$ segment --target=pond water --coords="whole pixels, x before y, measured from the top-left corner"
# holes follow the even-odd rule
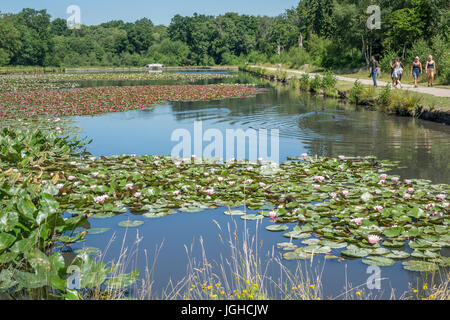
[[[186,129],[194,135],[194,121],[202,121],[203,132],[209,129],[219,129],[225,137],[226,129],[279,129],[279,160],[284,161],[289,157],[305,154],[335,157],[340,155],[351,156],[375,155],[379,158],[399,161],[399,167],[392,172],[406,178],[419,178],[428,179],[435,183],[450,183],[450,127],[416,119],[391,116],[343,104],[336,100],[302,94],[290,88],[266,86],[266,90],[254,97],[207,102],[178,102],[162,104],[148,110],[109,114],[93,117],[73,117],[75,125],[81,128],[81,135],[94,140],[87,150],[97,156],[105,155],[130,154],[144,155],[148,154],[169,155],[177,143],[170,140],[175,129]],[[251,236],[257,237],[258,248],[263,267],[269,260],[267,253],[280,257],[283,252],[275,247],[277,243],[286,241],[280,233],[271,233],[263,228],[271,222],[245,222],[238,217],[231,218],[223,214],[224,207],[197,213],[181,213],[160,219],[140,218],[146,222],[141,227],[126,230],[117,226],[118,222],[129,219],[130,213],[106,219],[90,219],[92,228],[111,228],[108,232],[97,235],[87,235],[86,242],[78,244],[73,249],[84,247],[108,248],[102,260],[111,261],[116,259],[122,246],[133,248],[137,232],[143,238],[139,245],[139,255],[131,262],[129,267],[144,270],[146,265],[151,265],[156,247],[163,244],[156,263],[153,289],[157,297],[170,280],[179,281],[185,276],[188,259],[185,247],[193,246],[192,257],[201,258],[200,237],[204,242],[206,253],[210,262],[229,257],[230,250],[226,231],[223,235],[224,241],[220,241],[218,224],[225,231],[228,225],[241,237],[246,228]],[[335,297],[344,291],[346,280],[354,286],[365,284],[369,276],[366,265],[359,260],[326,260],[320,257],[313,262],[283,261],[284,266],[294,271],[298,263],[322,274],[324,296]],[[393,267],[381,267],[382,275],[381,290],[366,290],[371,296],[389,298],[393,288],[397,298],[408,289],[408,283],[416,284],[418,274],[404,270],[399,260]],[[226,79],[220,82],[232,83],[262,83],[246,75],[241,75],[235,79]],[[267,275],[277,279],[280,270],[273,262]],[[93,82],[89,86],[113,84]],[[210,80],[197,83],[217,83]],[[116,240],[108,246],[114,234]],[[144,248],[148,253],[148,261],[145,257]],[[302,240],[294,240],[298,245]]]

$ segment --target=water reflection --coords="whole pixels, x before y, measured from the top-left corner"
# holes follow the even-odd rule
[[[203,121],[204,130],[215,128],[222,130],[225,137],[225,129],[278,129],[280,133],[280,160],[306,152],[323,156],[359,156],[374,155],[379,158],[400,161],[399,167],[394,172],[404,177],[429,179],[436,183],[449,183],[450,176],[450,127],[412,118],[390,116],[379,112],[356,110],[354,106],[345,105],[337,101],[299,94],[292,89],[269,88],[255,97],[244,99],[231,99],[209,102],[178,102],[157,106],[154,110],[134,111],[117,114],[108,114],[95,117],[77,117],[76,122],[94,142],[89,149],[93,154],[111,155],[120,153],[151,154],[169,154],[174,144],[170,139],[173,130],[181,128],[193,131],[193,121]]]

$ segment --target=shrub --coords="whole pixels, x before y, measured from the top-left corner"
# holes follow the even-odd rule
[[[322,84],[322,80],[320,76],[319,75],[315,75],[315,77],[310,82],[310,87],[311,91],[316,92],[320,92],[320,91]]]
[[[358,80],[356,80],[350,92],[350,94],[349,98],[351,102],[358,104],[361,100],[362,94],[364,89],[360,81]]]
[[[305,73],[301,75],[299,85],[301,90],[309,90],[310,83],[310,79],[309,74]]]
[[[294,47],[289,50],[287,54],[283,55],[283,63],[287,64],[290,68],[297,68],[310,63],[311,58],[307,51],[304,49]]]
[[[333,91],[335,88],[337,83],[337,79],[331,71],[327,71],[323,77],[322,76],[321,87],[324,91]]]
[[[387,84],[382,90],[378,97],[377,102],[378,105],[383,108],[387,108],[390,106],[391,102],[391,85],[389,84]]]

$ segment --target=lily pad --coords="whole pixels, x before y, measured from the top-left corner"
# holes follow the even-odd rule
[[[290,228],[286,225],[280,224],[274,224],[276,225],[272,225],[266,226],[266,230],[273,232],[280,232],[288,230]]]
[[[406,259],[410,257],[410,254],[404,251],[395,250],[390,250],[392,251],[388,254],[384,256],[387,258],[396,259]]]
[[[436,271],[438,270],[438,266],[434,263],[422,261],[411,260],[402,263],[404,268],[405,269],[410,271],[423,272],[429,272]]]
[[[144,221],[138,220],[128,220],[126,221],[122,221],[118,223],[118,226],[126,228],[133,228],[138,227],[144,224]]]
[[[246,220],[259,220],[264,218],[264,216],[262,215],[252,214],[247,215],[241,216],[241,219]]]
[[[225,215],[236,216],[242,216],[248,214],[244,211],[240,210],[232,210],[230,211],[225,211],[224,213]]]
[[[342,251],[341,254],[346,257],[353,258],[362,258],[367,256],[371,253],[370,252],[369,250],[357,247],[358,246],[350,245],[352,246],[348,246],[347,249]]]
[[[391,266],[395,264],[395,262],[393,259],[385,257],[379,256],[371,256],[361,261],[363,262],[363,263],[374,266]]]

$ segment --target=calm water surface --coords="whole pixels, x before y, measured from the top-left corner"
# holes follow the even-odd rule
[[[146,154],[170,155],[176,143],[170,140],[174,129],[185,129],[193,133],[194,121],[202,121],[204,131],[211,128],[218,129],[225,135],[226,129],[278,129],[280,134],[280,161],[285,161],[288,157],[300,155],[305,152],[309,154],[336,157],[340,155],[353,156],[374,155],[381,159],[400,161],[399,167],[392,172],[406,178],[426,178],[436,183],[450,183],[450,126],[408,118],[390,116],[376,112],[361,110],[354,106],[347,106],[335,100],[329,100],[298,93],[288,88],[269,88],[255,97],[243,99],[232,99],[210,102],[166,103],[149,110],[110,114],[93,117],[74,117],[75,124],[82,129],[82,134],[94,140],[88,149],[93,155]],[[220,241],[218,224],[225,231],[229,224],[234,232],[236,221],[238,235],[242,235],[246,227],[257,240],[263,266],[269,260],[265,255],[273,250],[276,257],[283,253],[273,246],[286,240],[280,233],[270,233],[263,228],[270,223],[266,219],[257,226],[257,222],[244,222],[238,218],[231,218],[223,214],[224,208],[197,213],[181,213],[156,220],[143,218],[145,224],[139,228],[126,230],[117,226],[119,221],[130,219],[131,213],[107,219],[90,219],[91,227],[111,227],[108,232],[98,235],[88,235],[86,242],[75,247],[92,246],[105,250],[114,234],[115,240],[109,247],[103,260],[110,261],[116,259],[122,245],[122,239],[126,236],[124,244],[131,249],[138,233],[143,239],[139,245],[138,256],[129,267],[144,270],[147,264],[151,265],[156,246],[163,245],[156,264],[154,290],[159,295],[170,279],[178,282],[186,273],[187,256],[185,246],[193,245],[192,257],[201,258],[200,237],[204,241],[206,253],[210,262],[229,257],[230,251],[228,243]],[[319,258],[311,265],[306,262],[299,262],[305,267],[322,274],[325,296],[335,297],[344,291],[345,279],[355,286],[365,284],[368,277],[367,266],[359,260],[346,260],[342,262]],[[400,261],[393,266],[381,268],[383,281],[381,290],[365,290],[373,296],[388,298],[393,287],[397,298],[408,289],[408,283],[417,283],[416,273],[403,270]],[[222,81],[243,83],[256,80],[241,74],[238,79]],[[267,274],[277,280],[279,269],[273,263]],[[297,262],[283,261],[284,266],[295,271]],[[213,83],[218,81],[201,81],[197,83]],[[148,254],[148,261],[145,257],[144,248]]]

